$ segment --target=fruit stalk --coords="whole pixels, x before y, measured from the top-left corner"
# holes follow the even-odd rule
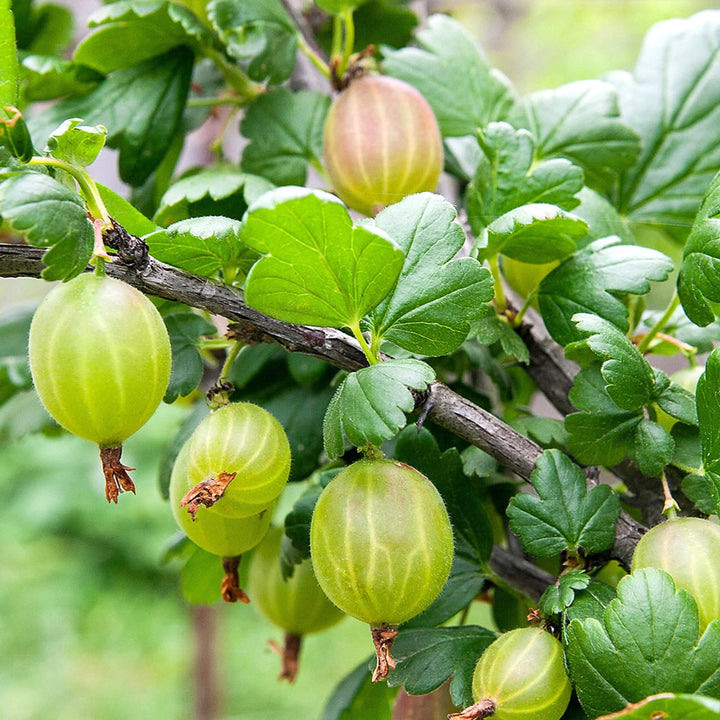
[[[302,636],[287,632],[284,637],[284,644],[281,648],[273,639],[269,643],[271,647],[281,657],[281,670],[277,680],[286,681],[292,684],[296,679],[299,667],[299,659],[302,643]]]
[[[495,713],[496,705],[491,699],[482,699],[473,705],[458,713],[454,713],[448,716],[448,720],[479,720],[490,717]]]
[[[238,602],[239,601],[245,604],[249,604],[250,600],[246,592],[239,587],[239,580],[238,569],[242,556],[236,556],[231,558],[225,557],[222,560],[223,568],[225,572],[221,587],[221,594],[224,601],[230,603]]]
[[[374,682],[385,679],[391,669],[396,667],[396,663],[391,654],[391,649],[394,641],[398,633],[396,627],[385,625],[380,626],[371,627],[371,634],[376,652],[376,667],[373,673],[372,680]]]
[[[133,471],[135,468],[123,465],[120,461],[122,452],[122,446],[112,448],[100,448],[100,457],[106,485],[105,492],[107,501],[117,504],[119,494],[123,492],[131,492],[135,495],[135,486],[127,471]]]

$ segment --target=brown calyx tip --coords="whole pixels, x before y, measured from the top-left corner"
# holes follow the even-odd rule
[[[293,683],[296,678],[299,666],[299,657],[302,641],[302,636],[290,633],[286,633],[284,639],[284,646],[282,647],[272,639],[268,643],[271,649],[281,657],[281,671],[277,680]]]
[[[239,585],[238,568],[241,560],[241,556],[222,558],[223,567],[225,574],[221,586],[221,594],[224,601],[230,603],[234,603],[239,601],[245,604],[249,604],[250,599],[243,589]]]
[[[377,682],[386,678],[389,673],[390,669],[396,667],[396,663],[391,654],[392,645],[398,633],[395,627],[387,625],[383,625],[378,627],[371,627],[371,633],[376,652],[376,667],[373,673],[372,682]]]
[[[473,705],[465,709],[459,713],[455,713],[448,715],[448,720],[481,720],[492,716],[495,712],[496,706],[493,700],[485,698],[479,701]]]
[[[119,494],[123,492],[130,492],[135,493],[135,486],[127,471],[133,471],[135,468],[123,465],[120,461],[122,452],[122,446],[113,448],[100,448],[100,457],[106,484],[105,491],[107,501],[117,503]]]
[[[187,512],[191,515],[193,522],[201,504],[208,508],[212,507],[223,495],[228,485],[236,476],[237,472],[229,473],[221,472],[215,477],[207,478],[196,485],[182,497],[180,504],[180,508],[187,507]]]

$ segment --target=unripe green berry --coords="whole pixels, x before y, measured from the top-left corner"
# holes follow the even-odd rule
[[[443,165],[443,146],[438,124],[431,108],[422,95],[411,85],[391,77],[375,75],[353,80],[332,105],[325,124],[323,142],[325,166],[337,195],[350,207],[368,215],[374,215],[385,206],[399,201],[409,194],[435,190]]]

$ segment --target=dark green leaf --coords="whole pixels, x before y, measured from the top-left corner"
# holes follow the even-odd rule
[[[576,593],[574,601],[563,613],[566,624],[574,620],[584,620],[588,618],[593,618],[602,619],[606,607],[616,596],[616,592],[614,588],[601,582],[593,580],[587,588]]]
[[[473,324],[471,336],[477,339],[479,343],[489,346],[499,341],[504,352],[508,355],[515,358],[520,362],[527,364],[530,359],[529,350],[523,341],[503,316],[499,316],[491,309],[486,316]]]
[[[371,0],[360,5],[354,12],[355,31],[355,51],[359,52],[371,45],[398,48],[402,48],[410,43],[413,31],[418,24],[418,17],[410,8],[393,0]]]
[[[707,301],[720,302],[720,241],[720,172],[714,178],[707,191],[686,243],[678,279],[678,293],[687,316],[694,323],[701,326],[707,326],[715,320],[715,312]]]
[[[294,68],[298,43],[298,33],[279,0],[244,0],[240,3],[233,0],[215,0],[208,5],[208,17],[225,45],[227,52],[245,68],[250,78],[256,81],[277,84],[288,79]]]
[[[66,121],[49,136],[45,150],[51,156],[76,166],[84,167],[93,163],[104,146],[107,132],[103,126],[92,126],[82,125],[82,120],[75,118]]]
[[[629,706],[611,716],[612,720],[649,720],[667,718],[675,718],[679,720],[711,720],[720,716],[720,702],[700,695],[674,694],[664,692],[657,695],[651,696]]]
[[[6,1],[0,9],[0,107],[18,105],[18,61],[16,45],[14,15]]]
[[[437,356],[452,352],[464,342],[470,329],[470,323],[483,313],[482,305],[493,298],[492,279],[489,271],[472,258],[454,258],[465,241],[464,232],[457,222],[455,208],[440,196],[429,193],[413,195],[381,211],[376,219],[376,225],[397,243],[405,255],[404,265],[393,291],[371,314],[374,334],[414,353]]]
[[[547,615],[553,615],[561,613],[574,602],[576,595],[576,591],[584,590],[590,585],[591,577],[583,571],[579,570],[576,570],[560,575],[556,583],[549,586],[543,593],[539,601],[540,610]]]
[[[420,48],[406,48],[386,54],[383,64],[385,72],[414,86],[425,96],[435,113],[443,136],[458,136],[475,134],[477,128],[504,117],[515,102],[515,93],[506,77],[490,66],[482,51],[469,33],[456,21],[445,15],[438,14],[430,17],[425,28],[416,36]]]
[[[203,364],[197,345],[202,335],[211,335],[217,332],[215,326],[204,318],[194,313],[181,311],[172,313],[164,318],[170,338],[172,353],[172,367],[170,380],[164,398],[165,402],[170,403],[174,402],[178,396],[185,396],[197,387],[202,378]]]
[[[638,425],[635,433],[634,446],[631,451],[631,455],[635,460],[641,472],[648,477],[660,477],[666,465],[672,460],[675,447],[673,439],[669,432],[659,424],[645,417]]]
[[[0,319],[0,407],[19,392],[32,388],[32,382],[28,362],[28,337],[30,325],[34,312],[34,308],[17,307],[4,311]]]
[[[480,259],[491,257],[499,253],[526,263],[541,264],[564,258],[573,253],[577,247],[574,238],[583,238],[587,233],[587,224],[581,219],[563,211],[555,205],[535,204],[522,206],[508,212],[492,222],[487,229],[487,246],[479,250]]]
[[[88,25],[94,29],[79,45],[74,54],[74,61],[107,75],[118,69],[139,64],[182,46],[190,47],[194,51],[219,45],[212,34],[190,10],[177,3],[154,0],[148,1],[123,0],[102,7],[88,18]]]
[[[628,702],[637,702],[650,695],[661,692],[699,693],[716,696],[720,693],[720,671],[717,660],[720,649],[720,623],[713,621],[699,640],[697,606],[691,595],[683,590],[676,590],[669,575],[657,569],[642,569],[621,580],[617,587],[618,597],[607,605],[602,619],[573,620],[566,629],[566,656],[571,676],[584,709],[592,717],[623,709]]]
[[[44,139],[62,122],[69,117],[81,117],[89,125],[104,125],[108,130],[107,145],[120,151],[119,166],[121,179],[133,185],[141,185],[160,164],[179,128],[187,97],[194,58],[190,49],[177,48],[166,55],[148,60],[143,63],[116,71],[94,90],[85,96],[63,100],[32,120],[31,130],[35,139]]]
[[[198,217],[204,215],[223,215],[230,218],[241,219],[247,208],[251,204],[264,193],[272,189],[273,185],[263,178],[246,174],[230,168],[209,168],[184,177],[174,183],[164,194],[154,217],[155,222],[164,226],[192,217]],[[213,208],[211,213],[199,211],[206,207]]]
[[[702,512],[709,515],[713,514],[717,515],[720,510],[720,474],[713,472],[707,472],[701,475],[693,473],[687,475],[683,478],[681,488],[684,495]]]
[[[664,390],[655,399],[660,408],[672,417],[677,419],[684,423],[691,425],[697,425],[698,421],[696,403],[694,394],[675,382],[671,382],[668,387]]]
[[[707,186],[720,165],[720,85],[714,81],[720,69],[720,12],[706,11],[685,19],[667,20],[652,27],[646,36],[633,75],[618,73],[608,77],[618,87],[622,117],[640,136],[642,150],[637,162],[622,175],[619,189],[618,206],[622,214],[637,222],[661,223],[667,231],[682,238],[686,236]]]
[[[369,443],[378,446],[385,440],[393,438],[406,424],[406,414],[413,410],[415,402],[409,388],[424,391],[436,376],[432,368],[419,360],[409,359],[396,359],[376,364],[351,373],[338,388],[328,408],[323,425],[326,452],[330,458],[338,457],[342,452],[341,432],[355,447],[363,447]]]
[[[627,306],[617,296],[625,293],[644,294],[650,291],[649,280],[660,281],[665,280],[674,267],[672,261],[660,252],[646,248],[619,244],[619,239],[611,237],[596,241],[563,262],[540,282],[538,294],[540,310],[548,330],[556,341],[563,345],[583,338],[571,319],[577,312],[591,312],[609,321],[621,330],[628,331]]]
[[[42,256],[46,267],[42,274],[46,280],[68,280],[85,270],[92,254],[94,239],[93,227],[88,218],[86,208],[80,196],[49,176],[34,172],[28,172],[11,177],[0,184],[0,214],[12,229],[24,236],[31,245],[51,248]]]
[[[20,47],[36,54],[56,55],[63,54],[69,47],[73,40],[73,15],[70,9],[54,3],[45,3],[31,8],[30,27],[30,38],[25,38],[27,42],[22,44],[18,43]],[[14,13],[21,3],[14,0],[12,4]]]
[[[247,109],[241,124],[241,132],[250,142],[243,152],[242,165],[244,170],[267,178],[277,185],[303,185],[306,180],[308,164],[317,164],[322,156],[322,135],[325,119],[330,106],[330,98],[322,93],[307,91],[292,92],[285,88],[277,88],[258,97]]]
[[[533,162],[535,146],[532,136],[525,130],[517,130],[505,122],[489,123],[486,129],[478,131],[479,144],[482,152],[474,174],[474,179],[468,189],[468,217],[476,234],[502,215],[520,206],[540,203],[557,205],[569,211],[580,203],[575,196],[583,187],[583,171],[566,159]]]
[[[536,158],[565,158],[584,169],[586,185],[602,192],[610,189],[621,171],[632,166],[641,150],[638,135],[620,119],[617,92],[611,84],[598,80],[586,80],[571,83],[555,89],[538,91],[529,95],[515,107],[509,119],[515,126],[529,128],[537,141]]]
[[[468,626],[402,630],[393,644],[393,655],[398,664],[388,677],[388,685],[393,686],[404,685],[409,694],[425,694],[437,688],[452,676],[450,691],[453,702],[459,706],[467,706],[473,702],[471,687],[472,675],[477,661],[485,650],[497,637],[496,633],[482,627],[467,625]]]
[[[0,106],[0,148],[5,148],[11,155],[24,163],[28,162],[34,154],[34,149],[28,128],[20,111],[12,105]]]
[[[608,549],[613,543],[615,536],[615,524],[620,512],[619,498],[608,485],[599,485],[588,492],[586,479],[581,469],[560,451],[552,449],[544,451],[532,473],[530,481],[537,494],[521,493],[512,498],[507,510],[511,530],[519,536],[526,552],[537,557],[547,557],[557,554],[566,549],[573,553],[596,553]]]
[[[400,272],[404,259],[403,254],[385,234],[378,230],[362,226],[354,226],[346,208],[333,196],[323,192],[293,187],[284,187],[267,193],[248,210],[245,220],[244,239],[249,246],[267,255],[254,265],[247,278],[245,289],[245,302],[262,312],[287,322],[332,327],[357,327],[361,318],[374,308],[391,290]]]
[[[372,659],[368,658],[359,665],[339,682],[326,704],[321,720],[360,720],[372,718],[372,720],[391,720],[392,712],[392,701],[396,693],[383,683],[372,683],[369,667]]]

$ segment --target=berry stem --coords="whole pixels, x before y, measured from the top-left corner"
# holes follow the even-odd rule
[[[242,555],[231,557],[223,557],[222,562],[225,575],[222,581],[221,590],[222,597],[225,602],[233,603],[239,601],[245,604],[249,604],[250,600],[245,591],[240,588],[238,570]]]
[[[507,308],[507,301],[505,296],[500,273],[498,259],[498,255],[497,254],[488,259],[488,261],[494,281],[495,304],[497,313],[503,315]]]
[[[119,494],[123,492],[130,492],[135,493],[135,486],[127,471],[136,470],[134,468],[123,465],[120,461],[122,452],[122,445],[114,448],[100,448],[100,456],[104,475],[106,483],[106,497],[107,501],[117,503]]]
[[[677,516],[677,511],[679,510],[679,506],[672,496],[664,471],[661,476],[661,480],[664,498],[663,513],[670,519],[675,519]]]
[[[291,633],[286,633],[284,637],[284,644],[281,648],[273,639],[269,642],[271,649],[279,655],[281,659],[281,671],[277,680],[293,683],[296,678],[299,666],[299,658],[302,642],[302,636]]]
[[[298,33],[298,44],[299,48],[312,63],[327,79],[331,79],[331,71],[329,66],[324,60],[309,44],[301,33]]]
[[[398,633],[395,627],[387,625],[371,626],[371,633],[376,652],[376,667],[372,676],[372,682],[377,682],[386,678],[389,673],[390,669],[396,667],[396,663],[391,654],[391,649],[394,641]]]
[[[489,699],[483,699],[459,713],[454,713],[448,716],[448,720],[481,720],[490,717],[495,713],[496,707],[494,702]]]

